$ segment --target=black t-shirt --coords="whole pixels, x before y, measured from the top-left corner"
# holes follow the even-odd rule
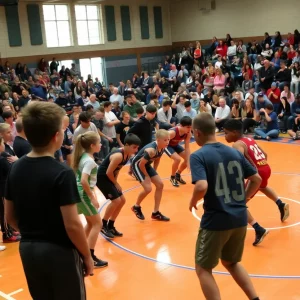
[[[27,140],[19,136],[16,136],[13,144],[13,148],[15,153],[18,158],[20,158],[25,155],[29,153],[31,150],[32,149],[31,146]]]
[[[60,163],[51,157],[32,158],[27,156],[24,156],[12,165],[7,181],[5,193],[5,198],[14,203],[15,214],[22,237],[21,241],[42,242],[48,242],[57,244],[68,247],[74,247],[66,232],[60,208],[62,206],[78,203],[81,201],[78,193],[75,175],[72,169],[65,165]]]
[[[4,142],[5,146],[5,151],[8,155],[15,156],[16,155],[12,147],[9,145],[5,143]]]
[[[129,129],[133,126],[134,122],[130,121],[128,125],[127,125],[122,122],[117,125],[116,132],[118,134],[120,134],[120,139],[122,143],[123,144],[124,144],[124,140],[127,134]]]

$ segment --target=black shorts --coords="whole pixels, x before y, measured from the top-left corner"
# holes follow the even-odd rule
[[[139,163],[140,161],[136,162],[133,162],[132,165],[132,170],[135,176],[139,182],[141,182],[145,180],[145,176],[141,170],[139,166]],[[145,167],[146,171],[150,178],[155,176],[158,175],[158,174],[154,168],[150,165],[145,165]]]
[[[175,146],[169,146],[166,148],[165,149],[165,153],[170,157],[175,153],[179,154],[183,152],[184,151],[186,150],[179,144]]]
[[[19,248],[21,258],[29,289],[32,299],[54,300],[63,300],[67,299],[78,300],[86,300],[86,293],[84,281],[83,264],[81,257],[76,249],[70,248],[47,242],[27,242],[21,241]]]
[[[106,177],[104,176],[98,176],[97,179],[97,186],[103,194],[104,195],[106,199],[112,200],[112,201],[118,198],[124,194],[116,189],[115,185]]]

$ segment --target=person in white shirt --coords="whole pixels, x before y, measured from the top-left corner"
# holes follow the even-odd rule
[[[218,69],[222,66],[222,56],[220,55],[218,55],[217,59],[218,59],[216,63],[215,64],[215,68]]]
[[[80,124],[76,129],[74,132],[73,139],[73,141],[74,145],[79,134],[82,134],[91,131],[98,133],[98,131],[94,123],[91,122],[91,117],[89,113],[85,112],[81,112],[79,116],[79,120]]]
[[[228,47],[227,51],[227,55],[230,61],[232,60],[235,55],[236,57],[237,47],[234,41],[232,40],[230,43],[232,44]]]
[[[221,97],[219,99],[219,107],[217,107],[215,115],[216,128],[216,132],[219,132],[229,117],[230,115],[230,109],[228,105],[226,105],[226,101],[225,98]]]
[[[168,130],[176,125],[174,118],[172,118],[172,111],[171,106],[172,102],[168,100],[164,100],[162,104],[162,108],[159,109],[157,113],[157,119],[159,124],[159,128],[162,129]]]
[[[176,116],[176,117],[178,121],[178,124],[183,116],[183,113],[185,109],[184,103],[186,102],[186,96],[183,94],[179,96],[179,102],[176,104],[178,96],[177,94],[172,103],[172,108],[176,108],[177,111]]]
[[[186,116],[191,117],[189,118],[193,119],[195,118],[197,114],[196,110],[192,108],[190,101],[187,101],[184,103],[185,109],[183,113],[183,117]]]
[[[124,96],[123,98],[122,96],[118,94],[118,88],[114,87],[113,89],[113,93],[110,97],[109,101],[112,103],[116,101],[118,101],[120,106],[121,108],[124,100]]]
[[[94,110],[96,110],[100,108],[100,105],[96,98],[96,95],[95,94],[91,94],[89,99],[91,99],[84,105],[86,106],[88,105],[92,105]]]
[[[116,130],[115,125],[119,124],[120,122],[116,116],[111,110],[112,110],[112,103],[108,101],[107,101],[105,102],[104,103],[104,108],[105,112],[104,123],[103,133],[110,138],[113,139],[113,143],[110,143],[110,150],[115,147],[117,146],[116,135]]]

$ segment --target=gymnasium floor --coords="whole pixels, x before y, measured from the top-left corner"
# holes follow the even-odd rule
[[[168,180],[172,161],[164,156],[159,167],[159,172],[165,183],[162,206],[160,211],[172,219],[169,223],[163,223],[151,221],[150,217],[153,206],[153,193],[146,199],[142,206],[146,221],[139,221],[130,210],[141,188],[137,182],[126,174],[129,167],[124,167],[120,175],[120,181],[126,196],[127,202],[115,227],[124,233],[124,237],[109,242],[100,235],[96,248],[96,254],[110,263],[108,268],[95,270],[95,275],[86,279],[88,300],[109,299],[119,300],[190,299],[204,299],[194,269],[194,248],[201,215],[203,211],[201,205],[194,215],[189,212],[188,206],[193,187],[190,183],[190,177],[186,172],[185,177],[188,184],[179,188],[173,188]],[[268,160],[272,168],[273,173],[269,183],[276,191],[282,200],[290,204],[291,215],[287,222],[281,224],[278,210],[275,204],[264,196],[258,195],[250,202],[249,207],[252,213],[261,225],[269,228],[270,232],[262,244],[257,247],[253,247],[254,231],[249,229],[246,240],[243,263],[250,274],[262,300],[295,300],[300,299],[300,266],[299,260],[300,232],[300,191],[299,178],[300,174],[298,161],[299,143],[291,143],[290,139],[284,138],[277,142],[258,142],[268,154]],[[18,252],[18,244],[8,244],[7,249],[0,254],[0,299],[19,300],[31,299],[29,295]],[[242,300],[246,298],[225,270],[219,265],[215,271],[215,277],[221,291],[222,299],[229,300]],[[99,194],[102,211],[107,203]],[[194,142],[191,146],[192,151],[197,150],[197,146]],[[225,143],[222,135],[217,139]]]

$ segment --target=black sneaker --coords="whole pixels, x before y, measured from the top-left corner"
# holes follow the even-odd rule
[[[111,230],[110,228],[110,232],[116,237],[122,237],[123,235],[123,233],[118,232],[114,226]]]
[[[131,208],[132,210],[135,214],[137,218],[141,220],[145,220],[145,218],[141,210],[141,207],[138,207],[134,206]]]
[[[258,245],[263,241],[265,237],[269,232],[269,231],[263,228],[262,228],[259,230],[255,231],[256,237],[255,235],[255,240],[253,244],[253,246],[257,246]]]
[[[95,255],[93,258],[94,264],[94,268],[103,268],[108,266],[108,262],[102,260],[97,258]]]
[[[177,182],[176,178],[171,176],[170,179],[170,181],[174,187],[179,187],[179,183]]]
[[[153,220],[164,221],[170,221],[170,218],[167,217],[163,215],[158,211],[158,212],[154,213],[153,212],[151,217]]]
[[[285,203],[283,203],[278,207],[280,212],[281,217],[281,221],[284,222],[289,216],[289,204]]]
[[[175,177],[177,181],[178,182],[182,184],[186,184],[186,182],[184,181],[179,173],[176,173]]]
[[[114,236],[110,230],[105,226],[103,226],[101,230],[101,234],[102,232],[107,238],[112,239],[114,238]]]

